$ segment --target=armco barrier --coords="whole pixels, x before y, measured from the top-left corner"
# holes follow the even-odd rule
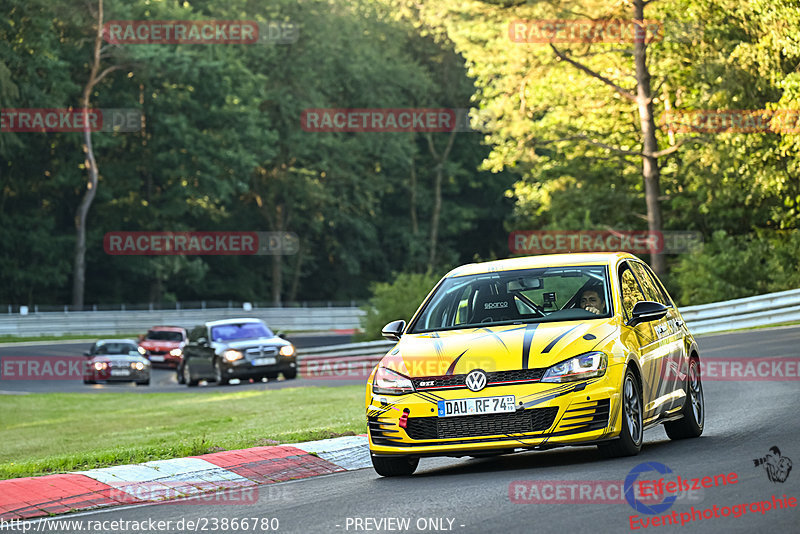
[[[262,319],[274,330],[309,331],[325,331],[341,329],[358,329],[364,312],[358,307],[322,307],[318,308],[258,308],[248,311],[226,308],[208,309],[143,311],[125,311],[47,312],[24,315],[0,315],[0,335],[27,336],[74,334],[101,335],[112,335],[142,332],[155,325],[172,325],[190,328],[211,320],[241,317],[253,317]]]
[[[786,291],[702,305],[686,307],[680,309],[682,315],[693,334],[711,333],[737,329],[771,325],[800,320],[800,289]]]
[[[693,334],[704,334],[757,326],[764,326],[800,320],[800,289],[734,300],[681,308],[681,314]],[[326,360],[346,359],[353,369],[363,369],[363,362],[376,364],[396,342],[390,341],[373,341],[369,342],[305,349],[300,354],[300,370],[303,374],[308,371],[310,365],[318,364]],[[342,370],[340,365],[336,370]]]
[[[319,371],[323,373],[343,373],[348,370],[363,371],[375,365],[397,342],[386,340],[380,340],[358,343],[343,344],[334,346],[318,347],[298,350],[298,361],[300,375],[306,377],[313,376]],[[330,364],[327,369],[323,369],[326,363]],[[318,378],[325,378],[322,374]]]

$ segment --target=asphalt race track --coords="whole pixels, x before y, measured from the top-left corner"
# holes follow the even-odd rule
[[[102,383],[91,385],[84,385],[81,379],[37,380],[10,380],[0,376],[0,394],[13,394],[63,392],[73,392],[90,393],[113,392],[152,393],[196,391],[220,391],[214,384],[206,385],[191,389],[177,383],[175,370],[167,367],[153,367],[151,371],[151,384],[147,386],[138,386],[132,382]],[[5,357],[20,357],[31,358],[51,356],[72,356],[79,357],[92,346],[90,342],[38,342],[15,345],[0,345],[0,361]],[[300,378],[286,381],[281,377],[277,380],[259,383],[234,384],[224,387],[255,389],[272,389],[286,387],[325,386],[337,386],[362,383],[362,380],[337,379],[333,380],[316,379],[310,380]],[[303,348],[350,343],[351,335],[311,334],[287,336],[298,349],[298,354],[301,358]]]
[[[220,527],[222,519],[277,518],[279,532],[315,533],[360,532],[587,533],[631,531],[631,515],[641,521],[678,512],[692,518],[691,509],[701,510],[748,504],[747,513],[740,516],[696,518],[682,526],[636,526],[639,532],[748,532],[777,533],[800,532],[800,507],[765,511],[750,506],[751,502],[772,501],[772,496],[800,498],[800,465],[782,482],[771,482],[763,466],[756,467],[753,460],[764,456],[776,445],[783,456],[800,464],[800,419],[796,413],[800,400],[800,382],[794,381],[705,381],[706,428],[702,438],[671,442],[660,426],[647,432],[640,456],[605,461],[593,448],[567,448],[480,459],[423,459],[416,474],[411,478],[385,479],[366,469],[261,487],[256,503],[244,505],[185,505],[176,504],[144,505],[67,515],[59,519],[112,521],[173,520],[172,528],[160,532],[186,532],[174,526],[178,520],[206,521],[207,531],[236,532],[246,530]],[[518,481],[538,481],[545,497],[545,481],[614,481],[621,485],[631,470],[643,462],[663,463],[684,480],[736,472],[736,483],[700,490],[655,516],[636,511],[626,501],[610,503],[513,502]],[[700,337],[701,357],[798,357],[800,326]],[[394,519],[409,520],[408,529],[401,530]],[[651,470],[648,480],[659,478]],[[62,527],[59,532],[73,532]]]

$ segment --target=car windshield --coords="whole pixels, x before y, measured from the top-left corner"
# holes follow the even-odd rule
[[[212,327],[211,332],[212,340],[216,342],[222,341],[242,339],[247,339],[263,337],[273,337],[273,333],[262,323],[247,322],[249,323],[228,324],[220,325]]]
[[[183,336],[180,332],[168,331],[150,330],[147,334],[146,339],[156,341],[174,341],[179,342],[183,340]]]
[[[138,346],[132,343],[113,342],[95,345],[94,354],[111,355],[127,355],[131,352],[138,352]]]
[[[583,320],[609,317],[612,311],[606,266],[564,266],[449,277],[442,282],[410,329],[409,333],[416,333],[504,324],[522,324],[555,321]]]

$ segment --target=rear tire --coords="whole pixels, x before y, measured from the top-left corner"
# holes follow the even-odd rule
[[[96,384],[97,382],[93,380],[89,380],[85,379],[83,381],[84,384]]]
[[[696,359],[692,358],[689,363],[689,371],[688,375],[686,400],[682,410],[683,418],[679,420],[665,423],[664,425],[666,433],[670,439],[674,440],[699,437],[703,433],[705,412],[704,407],[704,400],[699,365]]]
[[[608,458],[631,456],[637,455],[641,449],[643,440],[642,401],[641,392],[634,374],[630,369],[627,369],[622,389],[622,430],[618,438],[605,443],[598,444],[598,448],[601,454]]]
[[[137,385],[148,386],[150,385],[150,379],[143,381],[137,381],[136,383]]]
[[[403,457],[389,457],[371,456],[372,462],[374,469],[379,475],[384,477],[403,476],[411,476],[415,471],[419,462],[419,458]]]

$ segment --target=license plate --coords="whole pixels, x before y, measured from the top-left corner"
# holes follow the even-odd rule
[[[516,410],[515,399],[513,395],[477,398],[450,400],[442,400],[438,401],[438,417],[446,417],[513,412]]]
[[[110,373],[112,377],[113,376],[127,376],[131,375],[129,370],[121,369],[112,369]]]
[[[260,358],[252,360],[253,366],[271,365],[276,363],[276,358]]]
[[[165,361],[165,357],[162,355],[151,355],[150,358],[151,361],[156,362],[163,362]]]

